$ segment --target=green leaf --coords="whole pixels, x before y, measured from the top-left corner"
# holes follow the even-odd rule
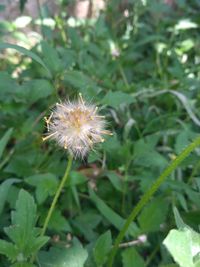
[[[53,74],[57,74],[58,72],[62,70],[62,63],[55,48],[54,48],[47,43],[48,42],[42,41],[41,45],[42,47],[42,53],[44,57],[43,59],[45,63],[48,68],[49,69],[50,69]]]
[[[80,199],[76,186],[73,186],[70,188],[73,196],[76,204],[79,209],[80,211],[80,208],[81,210]]]
[[[37,214],[36,213],[36,206],[34,200],[31,195],[27,192],[25,190],[21,189],[19,193],[17,202],[16,203],[16,210],[12,212],[12,217],[11,215],[12,222],[12,226],[4,228],[4,231],[13,242],[18,252],[18,254],[14,260],[18,261],[19,257],[21,262],[26,262],[29,257],[35,253],[48,241],[48,237],[36,237],[40,234],[37,228],[35,228],[36,218]]]
[[[32,241],[31,248],[31,250],[32,254],[33,254],[38,251],[39,251],[41,247],[42,247],[48,242],[49,238],[45,236],[40,236],[36,238]]]
[[[183,130],[185,131],[181,131],[178,135],[177,134],[175,146],[175,150],[177,154],[181,153],[184,148],[191,142],[190,139],[189,131],[187,130]]]
[[[36,206],[33,197],[26,191],[22,189],[21,189],[19,193],[18,199],[16,203],[16,212],[15,210],[12,214],[12,223],[18,225],[20,225],[24,230],[24,234],[29,232],[29,229],[33,228],[36,222]]]
[[[93,252],[94,258],[96,263],[98,267],[102,266],[105,262],[108,254],[111,249],[112,243],[112,239],[110,230],[108,230],[108,231],[101,235],[97,240],[95,244],[95,246]]]
[[[95,233],[93,229],[95,229],[100,222],[102,218],[99,214],[88,211],[87,213],[84,213],[77,217],[72,220],[72,224],[83,234],[85,239],[89,241],[96,239],[97,234]]]
[[[116,229],[121,230],[125,222],[125,219],[124,219],[110,208],[110,207],[105,204],[105,202],[98,197],[91,188],[89,188],[89,192],[91,200],[93,201],[98,209],[101,213],[110,223],[116,227]],[[133,236],[137,236],[139,230],[138,229],[136,225],[137,224],[131,223],[127,232],[127,234],[129,234]]]
[[[160,229],[160,225],[164,222],[168,211],[168,204],[166,200],[160,197],[156,197],[158,198],[154,198],[150,203],[146,205],[140,214],[138,218],[138,221],[142,232],[150,232],[157,231]]]
[[[0,160],[2,156],[2,155],[7,144],[10,138],[13,131],[13,130],[11,127],[10,130],[9,128],[1,139],[0,142]]]
[[[120,104],[125,104],[127,105],[134,102],[133,96],[132,98],[129,94],[128,94],[121,92],[120,91],[116,92],[109,91],[104,97],[101,101],[101,104],[104,104],[110,106],[114,108],[119,108]]]
[[[50,77],[52,76],[50,71],[46,65],[40,57],[31,51],[30,51],[23,47],[17,45],[6,43],[0,43],[0,50],[3,49],[8,49],[6,48],[13,49],[14,49],[23,54],[31,58],[37,62],[45,68],[48,73]]]
[[[42,267],[83,267],[88,255],[87,251],[85,250],[77,239],[75,239],[74,238],[72,247],[68,248],[59,248],[53,247],[48,251],[50,252],[40,252],[39,255],[39,262]]]
[[[197,256],[200,251],[200,234],[197,233],[191,229],[190,230],[188,227],[181,230],[174,230],[176,229],[171,230],[165,239],[163,243],[167,248],[173,257],[176,262],[182,267],[195,267],[194,260],[193,260],[195,256]]]
[[[8,73],[4,71],[1,71],[0,74],[0,82],[1,80],[0,87],[0,99],[4,101],[6,103],[11,101],[12,98],[13,100],[13,94],[14,96],[18,88],[18,85],[14,79],[12,79]],[[3,104],[4,103],[1,103],[1,107]]]
[[[122,257],[123,267],[145,267],[145,263],[144,261],[137,251],[132,247],[127,249],[122,252]]]
[[[53,174],[49,173],[44,173],[46,174],[39,174],[27,177],[25,180],[27,183],[31,185],[36,187],[36,198],[39,204],[41,204],[45,201],[47,197],[53,195],[57,189],[58,183],[57,177]]]
[[[34,103],[40,99],[46,98],[54,93],[54,89],[52,85],[49,81],[43,79],[33,80],[29,81],[22,85],[22,88],[23,94],[20,90],[19,95],[24,95],[25,100],[26,99],[29,104],[33,104]]]
[[[67,71],[64,76],[64,81],[68,83],[72,86],[79,90],[84,95],[91,97],[95,97],[93,96],[97,94],[98,88],[95,82],[86,75],[79,71],[75,70],[71,71]]]
[[[72,171],[71,170],[69,179],[66,184],[71,187],[75,186],[79,184],[85,183],[87,182],[87,178],[84,175],[79,172],[76,171]]]
[[[8,259],[12,260],[16,259],[18,252],[15,246],[11,243],[4,240],[0,240],[0,254],[2,254],[8,257]]]
[[[135,158],[134,160],[135,164],[146,167],[151,167],[153,166],[161,168],[161,169],[165,167],[168,163],[164,156],[157,152],[154,144],[151,143],[151,140],[146,138],[146,140],[144,139],[139,139],[136,143],[135,141],[134,148]]]
[[[59,47],[59,54],[61,58],[64,69],[69,69],[75,65],[76,63],[76,52],[72,49],[67,48]]]
[[[123,185],[121,177],[115,172],[113,171],[109,171],[104,174],[107,176],[114,187],[115,189],[121,192],[123,192]]]
[[[10,188],[13,183],[20,182],[20,180],[18,179],[14,179],[15,178],[11,179],[8,179],[1,184],[0,187],[0,215],[2,212],[4,207],[8,194]]]
[[[178,229],[183,229],[181,228],[187,227],[187,226],[182,219],[177,208],[175,206],[173,209],[175,219],[176,225]]]
[[[62,215],[60,210],[54,210],[54,211],[50,220],[48,227],[50,229],[56,230],[57,231],[72,232],[71,226],[70,225],[64,216]]]
[[[32,237],[32,234],[33,228],[36,222],[36,206],[32,197],[30,194],[22,189],[19,193],[18,199],[16,203],[16,210],[12,212],[12,223],[14,226],[9,227],[5,228],[5,231],[12,241],[16,243],[19,248],[24,249],[30,241],[30,237]]]

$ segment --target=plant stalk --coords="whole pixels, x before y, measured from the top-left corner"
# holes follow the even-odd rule
[[[43,236],[45,233],[47,228],[53,212],[57,203],[58,199],[63,188],[66,182],[69,175],[70,170],[72,165],[73,157],[71,156],[69,156],[69,158],[66,169],[65,173],[63,177],[57,190],[53,200],[50,207],[48,211],[47,217],[46,218],[40,235]]]
[[[125,223],[122,229],[119,233],[115,241],[108,260],[108,267],[112,267],[115,256],[118,249],[119,245],[123,239],[127,231],[127,230],[132,222],[137,216],[150,199],[159,188],[161,185],[165,180],[177,167],[193,150],[199,146],[200,146],[200,136],[199,136],[178,155],[171,163],[161,174],[155,181],[142,197],[137,204],[133,209],[131,213],[125,222]]]

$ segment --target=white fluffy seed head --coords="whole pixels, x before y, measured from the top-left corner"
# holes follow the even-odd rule
[[[69,153],[76,157],[83,157],[93,148],[96,143],[99,143],[104,141],[103,137],[105,134],[112,135],[108,130],[105,130],[105,124],[104,116],[100,116],[97,112],[97,108],[93,105],[85,103],[80,93],[78,100],[73,102],[68,101],[61,103],[57,103],[55,108],[49,118],[45,118],[47,125],[48,135],[42,139],[45,140],[50,138],[57,141],[59,145],[65,149],[68,149]]]

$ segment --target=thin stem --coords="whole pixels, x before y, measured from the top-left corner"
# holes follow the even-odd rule
[[[46,218],[40,235],[43,236],[45,233],[47,228],[53,212],[55,208],[57,202],[61,192],[66,182],[69,175],[70,170],[72,165],[73,157],[71,156],[69,156],[69,160],[68,161],[66,170],[64,175],[57,190],[53,200],[50,207]]]
[[[134,208],[129,216],[125,222],[125,223],[122,229],[118,235],[114,243],[114,245],[111,251],[110,256],[108,260],[108,267],[112,267],[114,259],[115,256],[118,249],[119,245],[123,239],[127,231],[127,230],[132,222],[136,217],[142,209],[158,189],[165,180],[177,167],[193,150],[199,146],[200,146],[200,137],[198,137],[180,153],[162,173],[152,185],[146,192]]]

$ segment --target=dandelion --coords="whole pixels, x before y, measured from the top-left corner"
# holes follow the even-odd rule
[[[98,114],[98,108],[91,104],[86,103],[83,99],[80,93],[78,100],[73,102],[67,101],[63,103],[57,103],[54,109],[49,118],[45,117],[45,119],[47,126],[47,135],[43,139],[44,141],[50,139],[54,139],[60,146],[69,151],[69,155],[65,172],[56,191],[53,199],[44,222],[43,226],[41,230],[41,236],[43,236],[48,228],[49,222],[54,211],[58,200],[64,186],[69,176],[73,161],[73,157],[84,157],[92,148],[93,150],[95,144],[99,143],[104,141],[103,136],[106,135],[112,135],[111,132],[105,129],[106,122],[105,121],[105,117]],[[35,257],[31,260],[34,261]]]
[[[47,136],[43,138],[43,140],[54,139],[60,146],[69,151],[69,153],[75,157],[84,157],[90,150],[94,148],[95,144],[99,143],[104,142],[103,135],[112,135],[111,132],[105,129],[106,122],[105,121],[105,117],[98,114],[98,108],[94,105],[86,103],[83,99],[80,93],[78,100],[73,102],[67,101],[63,103],[57,103],[55,108],[48,119],[46,117],[45,119],[47,126]]]

